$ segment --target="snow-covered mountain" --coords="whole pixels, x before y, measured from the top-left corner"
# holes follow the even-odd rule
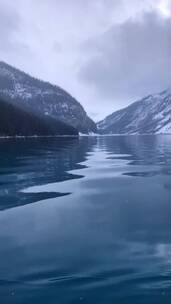
[[[100,133],[105,134],[166,134],[171,133],[171,90],[168,89],[158,94],[148,96],[138,101],[133,103],[127,107],[121,110],[117,111],[112,114],[108,116],[97,124]]]
[[[15,105],[21,108],[37,115],[45,115],[54,118],[70,125],[78,129],[78,131],[85,133],[92,132],[96,132],[96,125],[87,115],[85,111],[79,102],[66,92],[59,87],[43,81],[36,79],[21,71],[3,62],[0,62],[0,97]]]

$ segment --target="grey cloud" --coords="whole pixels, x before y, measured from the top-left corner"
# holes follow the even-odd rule
[[[6,50],[11,46],[14,33],[18,30],[20,22],[20,20],[19,16],[16,11],[12,10],[12,8],[7,5],[6,4],[6,3],[2,1],[2,2],[0,5],[0,35],[1,39],[0,50]]]
[[[127,20],[124,24],[116,25],[99,37],[84,44],[84,51],[89,53],[88,61],[80,68],[79,77],[82,81],[94,87],[100,98],[110,100],[114,107],[116,102],[120,100],[120,106],[128,103],[129,101],[147,94],[159,91],[171,85],[171,18],[162,18],[155,13],[147,13],[140,19],[136,21],[131,19]]]
[[[62,51],[62,46],[59,42],[55,42],[53,46],[54,51],[57,53],[61,53]]]
[[[31,58],[32,58],[32,54],[31,50],[29,46],[26,42],[25,40],[25,36],[20,34],[21,29],[23,28],[23,24],[22,19],[19,13],[17,0],[14,2],[10,2],[6,0],[0,0],[0,35],[1,39],[0,44],[0,60],[3,60],[15,65],[22,66],[21,62],[25,59],[27,55]]]
[[[170,18],[163,21],[154,14],[146,14],[143,21],[141,17],[144,12],[157,11],[161,0],[53,0],[0,0],[0,59],[18,67],[36,77],[44,79],[57,84],[64,88],[79,100],[92,117],[99,119],[111,112],[114,108],[118,108],[130,101],[149,92],[155,91],[168,85],[170,76]],[[131,17],[139,19],[139,21],[124,21]],[[162,0],[165,5],[168,0]]]

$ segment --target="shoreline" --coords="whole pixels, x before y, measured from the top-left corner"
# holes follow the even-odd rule
[[[128,136],[163,136],[167,136],[171,135],[171,133],[162,133],[156,134],[150,133],[152,134],[88,134],[70,135],[42,135],[22,136],[17,135],[15,136],[0,136],[0,140],[3,139],[27,139],[48,138],[72,138],[89,137],[111,137]]]

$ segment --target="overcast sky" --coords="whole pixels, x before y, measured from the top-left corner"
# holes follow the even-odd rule
[[[81,102],[90,116],[97,121],[112,112],[125,106],[143,96],[165,89],[170,86],[171,72],[171,0],[0,0],[0,60],[5,61],[37,77],[51,82],[60,86],[69,92]]]

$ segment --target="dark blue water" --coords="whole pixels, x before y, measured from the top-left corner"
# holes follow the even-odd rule
[[[0,303],[5,304],[76,304],[80,303],[91,304],[141,304],[162,304],[171,303],[171,136],[125,136],[121,137],[108,137],[71,139],[32,139],[0,140]]]

